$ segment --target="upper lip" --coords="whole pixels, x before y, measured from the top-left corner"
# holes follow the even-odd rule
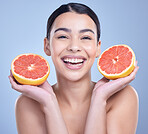
[[[64,56],[61,58],[64,62],[64,59],[74,59],[74,60],[78,59],[82,59],[83,61],[87,59],[83,56],[81,56],[77,55],[79,56],[73,55],[67,55],[65,56]]]
[[[65,55],[67,56],[63,56],[61,59],[67,58],[74,59],[81,59],[85,60],[87,59],[83,56],[79,56],[71,55]]]

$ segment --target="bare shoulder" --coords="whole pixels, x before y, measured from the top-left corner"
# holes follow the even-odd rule
[[[15,106],[16,114],[16,115],[19,114],[26,114],[31,111],[37,113],[41,112],[39,103],[32,99],[23,95],[21,95],[17,98]]]
[[[21,95],[17,98],[16,103],[16,108],[23,108],[25,106],[33,106],[38,105],[37,102],[31,99],[30,98],[23,95]]]
[[[116,132],[121,133],[133,134],[137,131],[136,130],[138,119],[138,113],[139,103],[138,96],[136,90],[131,86],[129,85],[117,93],[112,96],[108,101],[108,105],[110,105],[110,110],[108,111],[107,118],[108,126],[108,130],[109,132],[112,128],[113,129],[115,130],[110,133],[111,134]]]
[[[138,95],[136,91],[132,86],[129,85],[127,86],[123,89],[117,93],[112,96],[109,100],[108,102],[110,103],[111,107],[114,107],[119,105],[119,107],[122,103],[125,104],[127,103],[126,107],[127,106],[137,104],[138,106],[138,100],[139,102],[138,97]]]
[[[20,133],[23,134],[27,133],[28,134],[34,133],[38,134],[41,133],[45,133],[46,131],[44,115],[41,110],[39,103],[34,100],[27,97],[23,95],[21,95],[21,97],[20,95],[16,101],[15,109],[16,117],[16,121],[18,132],[18,134]]]

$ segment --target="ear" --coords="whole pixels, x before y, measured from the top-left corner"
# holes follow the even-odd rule
[[[44,38],[44,53],[45,51],[46,55],[51,56],[50,46],[49,41],[47,38]]]
[[[96,58],[98,58],[101,52],[101,41],[100,39],[97,45],[96,56]]]

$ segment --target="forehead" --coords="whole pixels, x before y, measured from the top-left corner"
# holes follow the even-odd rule
[[[69,28],[73,30],[78,30],[82,29],[89,28],[95,31],[96,31],[96,24],[94,22],[88,15],[84,14],[80,14],[72,12],[66,12],[68,13],[64,13],[58,16],[55,20],[53,24],[52,29],[55,29],[60,27],[64,27]]]

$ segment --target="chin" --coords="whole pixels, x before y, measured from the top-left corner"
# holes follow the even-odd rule
[[[77,82],[90,76],[92,75],[88,75],[91,73],[86,73],[86,74],[82,72],[73,72],[71,73],[65,73],[63,74],[63,78],[67,80],[67,81],[76,82]]]

